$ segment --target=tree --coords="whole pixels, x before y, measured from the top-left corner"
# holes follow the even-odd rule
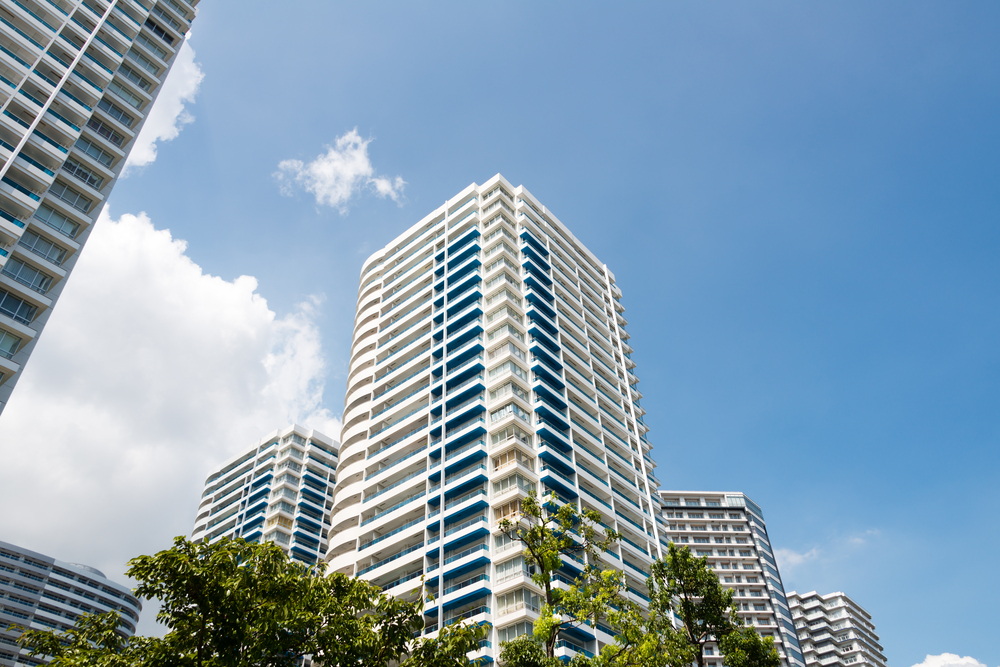
[[[162,638],[138,637],[127,643],[115,634],[116,614],[81,618],[76,627],[65,635],[36,631],[24,631],[20,641],[35,654],[53,656],[56,667],[91,665],[107,667],[290,667],[305,654],[330,667],[353,665],[380,666],[392,663],[413,667],[449,667],[468,664],[467,656],[485,636],[485,627],[453,625],[433,640],[413,637],[423,627],[420,602],[409,602],[384,594],[376,585],[338,573],[323,577],[321,566],[309,566],[291,561],[277,546],[225,539],[209,544],[195,544],[179,536],[171,549],[133,559],[126,574],[140,582],[134,593],[143,599],[159,599],[163,603],[157,617],[169,630]]]
[[[742,623],[733,600],[734,591],[722,586],[716,574],[711,571],[705,558],[696,558],[687,547],[680,547],[670,542],[666,557],[653,563],[648,585],[651,598],[650,615],[668,620],[674,612],[679,616],[685,641],[694,650],[693,658],[700,667],[704,667],[704,646],[710,642],[716,642],[729,667],[777,667],[781,660],[773,645],[773,638],[762,639],[752,627],[747,627]]]
[[[586,623],[596,623],[613,604],[625,603],[620,593],[624,586],[623,574],[615,569],[598,567],[599,555],[620,538],[610,527],[598,532],[602,519],[600,512],[587,509],[580,512],[574,504],[566,503],[553,512],[545,508],[554,502],[551,496],[543,505],[532,490],[520,503],[520,510],[512,519],[504,518],[498,526],[507,537],[524,545],[527,565],[536,567],[531,579],[543,590],[544,602],[532,635],[545,651],[541,653],[530,647],[531,638],[507,643],[501,655],[502,661],[515,667],[537,664],[537,660],[544,657],[543,665],[552,660],[560,631]],[[553,585],[558,572],[563,566],[563,554],[582,562],[582,556],[588,556],[583,571],[567,589],[557,588]]]

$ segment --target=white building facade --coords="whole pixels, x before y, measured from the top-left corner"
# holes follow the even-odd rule
[[[327,548],[327,538],[338,455],[338,443],[321,433],[293,424],[262,439],[241,454],[230,459],[208,477],[192,535],[193,542],[214,541],[226,536],[258,542],[265,541],[274,542],[293,558],[311,564],[321,562]]]
[[[887,667],[887,662],[870,614],[843,592],[821,595],[816,592],[801,594],[789,592],[788,599],[801,646],[807,666],[862,666]]]
[[[32,657],[16,643],[21,631],[10,626],[18,626],[36,630],[64,632],[72,628],[80,615],[84,613],[96,614],[117,611],[120,615],[119,634],[127,639],[134,634],[142,606],[127,586],[109,580],[100,571],[88,566],[63,562],[33,551],[0,541],[0,667],[31,666],[45,664],[49,661],[43,656]]]
[[[749,625],[753,625],[762,636],[773,638],[784,665],[802,667],[806,664],[799,644],[793,619],[760,507],[742,492],[672,491],[660,490],[660,513],[666,527],[669,541],[688,547],[696,556],[706,558],[724,587],[735,590],[734,599],[741,617]],[[722,667],[723,663],[717,646],[706,647],[706,664],[710,667]]]
[[[425,606],[426,635],[463,618],[494,624],[492,636],[477,656],[495,660],[501,642],[528,631],[539,610],[539,589],[528,578],[520,546],[503,539],[497,522],[516,513],[528,491],[603,513],[605,523],[625,537],[606,559],[626,573],[630,596],[643,603],[648,566],[661,548],[653,512],[660,502],[651,495],[657,487],[624,317],[614,275],[530,193],[497,175],[482,185],[473,184],[368,259],[361,272],[328,560],[330,570],[360,576],[396,595],[414,595],[423,577],[435,600]],[[613,639],[603,627],[564,635],[557,653],[568,658],[580,651],[595,651]],[[582,563],[565,558],[566,577],[579,573]]]
[[[0,0],[0,197],[0,409],[1,413],[107,198],[192,21],[198,0]]]

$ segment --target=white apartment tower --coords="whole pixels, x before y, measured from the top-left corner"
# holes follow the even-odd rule
[[[528,631],[539,609],[539,591],[527,576],[520,545],[506,542],[498,531],[498,520],[515,512],[528,491],[603,513],[605,523],[625,536],[608,559],[627,574],[630,596],[645,601],[648,565],[661,549],[652,509],[660,507],[643,417],[619,289],[609,269],[530,193],[497,175],[482,185],[471,185],[367,259],[361,271],[328,560],[330,570],[360,576],[396,595],[414,595],[423,577],[435,599],[425,606],[425,634],[464,618],[493,623],[493,635],[477,656],[496,659],[500,642]],[[565,634],[557,652],[563,657],[596,650],[613,639],[602,628]],[[563,568],[570,577],[580,571],[581,564],[566,557]]]
[[[1,413],[105,202],[194,17],[199,0],[0,0],[0,173],[0,409]]]
[[[321,562],[326,551],[329,519],[338,456],[337,443],[321,433],[294,424],[270,434],[240,454],[231,458],[207,478],[192,537],[193,542],[214,541],[224,537],[241,537],[247,541],[273,541],[294,559],[311,564]]]
[[[21,633],[17,626],[37,630],[51,630],[63,633],[73,628],[79,616],[85,613],[96,614],[117,611],[120,615],[118,633],[125,639],[134,635],[142,607],[141,603],[126,586],[108,579],[100,571],[85,565],[63,562],[0,540],[0,667],[33,667],[50,663],[51,658],[44,656],[31,656],[17,644]]]
[[[753,625],[760,635],[772,637],[785,666],[804,667],[806,663],[799,645],[790,607],[791,601],[786,598],[781,578],[760,507],[742,492],[660,491],[660,513],[668,531],[669,541],[688,547],[696,556],[706,558],[724,586],[735,591],[734,599],[741,617],[749,625]],[[706,649],[709,667],[723,667],[722,659],[715,645]]]
[[[800,595],[794,591],[789,593],[788,598],[797,632],[807,666],[861,667],[865,665],[876,667],[887,667],[887,662],[870,614],[843,592],[821,595],[814,591]]]

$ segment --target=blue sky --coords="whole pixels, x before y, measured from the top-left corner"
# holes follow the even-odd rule
[[[254,411],[255,433],[282,426],[267,419],[305,413],[332,425],[342,406],[358,272],[366,256],[470,183],[498,174],[527,187],[609,265],[622,289],[660,478],[668,488],[744,490],[764,508],[773,542],[784,550],[786,589],[846,592],[872,613],[891,664],[902,667],[946,651],[1000,665],[990,621],[999,584],[1000,521],[991,503],[1000,474],[1000,242],[998,170],[1000,159],[1000,6],[990,2],[758,3],[354,3],[300,1],[290,5],[251,1],[203,0],[190,42],[204,78],[179,137],[160,143],[156,160],[118,184],[110,201],[110,219],[145,211],[154,227],[188,243],[180,248],[136,222],[106,228],[135,235],[93,252],[87,276],[141,245],[167,256],[197,296],[220,289],[235,301],[255,291],[274,314],[275,335],[309,343],[284,376],[302,400],[281,412]],[[306,191],[283,197],[274,174],[283,159],[310,161],[356,127],[376,175],[407,182],[398,203],[361,186],[342,207],[321,205]],[[40,419],[47,380],[72,351],[69,330],[84,331],[74,318],[108,307],[71,284],[50,325],[9,407]],[[107,563],[165,546],[172,535],[190,530],[198,494],[181,498],[179,489],[197,488],[208,468],[178,469],[185,481],[156,500],[172,511],[119,553],[91,546],[79,557]],[[248,442],[206,418],[182,439],[198,442],[206,463],[223,458]],[[237,361],[212,374],[233,374],[235,384],[179,372],[192,398],[210,383],[216,395],[244,385]],[[66,560],[81,547],[18,523],[9,533],[39,542]],[[196,356],[201,332],[225,325],[200,319],[171,338]],[[157,437],[132,424],[106,430],[125,445]],[[29,433],[28,420],[4,415],[0,433]],[[190,405],[167,409],[150,399],[149,414],[189,414]],[[182,289],[177,304],[165,322],[186,317]],[[116,283],[129,282],[132,268],[115,269]],[[156,440],[157,456],[169,458],[169,442]],[[125,318],[123,340],[140,340]],[[274,333],[257,310],[253,326]],[[115,391],[135,397],[123,376]],[[241,274],[256,277],[257,286],[234,282]]]

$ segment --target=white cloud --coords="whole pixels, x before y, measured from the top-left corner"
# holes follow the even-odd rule
[[[91,565],[120,580],[127,559],[168,547],[173,536],[190,533],[204,480],[211,467],[273,430],[295,421],[339,437],[339,421],[322,407],[324,360],[314,319],[316,301],[305,303],[289,315],[277,317],[257,290],[257,280],[245,275],[230,282],[207,274],[186,255],[186,242],[173,239],[168,230],[156,230],[145,214],[112,220],[103,214],[0,421],[0,458],[2,465],[0,536],[5,540],[66,560]]]
[[[986,667],[986,665],[969,656],[961,657],[956,654],[945,653],[938,655],[927,655],[924,661],[913,666],[916,667]]]
[[[315,196],[318,205],[325,205],[337,208],[343,216],[347,211],[347,205],[351,198],[367,187],[383,198],[390,198],[400,204],[406,183],[399,175],[392,179],[377,175],[368,154],[368,146],[373,139],[362,139],[356,128],[337,138],[334,146],[327,146],[327,151],[308,163],[292,159],[282,161],[273,175],[278,182],[282,195],[292,196],[298,187]]]
[[[205,75],[194,59],[196,54],[189,43],[190,31],[182,45],[171,70],[139,133],[133,148],[128,156],[122,174],[123,178],[140,168],[152,163],[157,158],[157,142],[173,140],[178,136],[183,126],[194,121],[194,116],[186,109],[185,104],[193,102]]]
[[[820,553],[819,549],[814,547],[808,551],[800,553],[790,549],[781,548],[775,549],[775,555],[777,559],[780,570],[786,570],[816,559]]]
[[[876,538],[881,535],[881,531],[877,529],[869,529],[864,532],[850,536],[847,540],[850,545],[857,547],[864,546],[872,538]]]

